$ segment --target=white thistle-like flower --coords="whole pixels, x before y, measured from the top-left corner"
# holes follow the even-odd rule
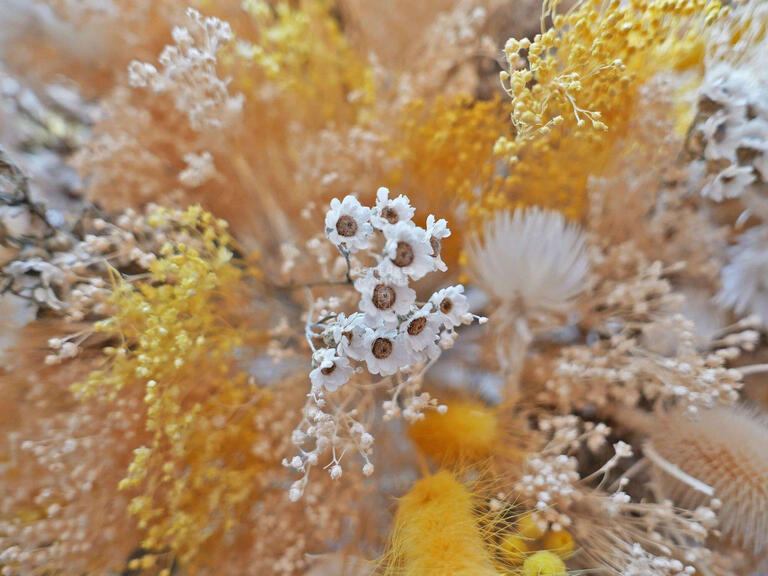
[[[732,308],[737,315],[744,315],[753,314],[759,316],[764,323],[768,322],[768,249],[768,228],[762,226],[746,231],[740,238],[738,244],[730,250],[731,258],[730,262],[722,268],[721,275],[722,286],[714,301],[723,308]]]
[[[513,304],[525,311],[559,312],[566,309],[570,301],[584,289],[589,266],[584,235],[575,225],[570,225],[561,213],[534,208],[518,209],[512,214],[505,212],[499,213],[485,225],[483,240],[475,239],[468,244],[467,251],[470,272],[477,284],[502,303]]]
[[[366,325],[363,313],[356,312],[347,317],[344,313],[340,313],[332,329],[332,334],[334,341],[338,343],[337,348],[339,355],[346,356],[354,360],[362,361],[365,357],[365,338],[367,334],[371,329]]]
[[[373,209],[371,219],[375,227],[382,230],[399,222],[408,222],[412,220],[415,210],[410,204],[409,200],[405,195],[400,195],[392,199],[389,198],[389,189],[381,186],[377,191],[377,198],[376,205]]]
[[[434,312],[431,304],[427,303],[401,324],[400,331],[404,344],[412,351],[419,352],[434,344],[438,337],[438,333],[440,328],[441,318]]]
[[[409,277],[416,281],[436,269],[431,255],[432,249],[425,231],[411,223],[413,222],[400,222],[384,229],[384,234],[387,240],[384,250],[384,257],[379,266],[379,270],[382,276],[400,284],[407,284]]]
[[[366,334],[366,351],[365,360],[369,373],[390,376],[409,363],[410,357],[401,337],[396,330],[384,327],[380,327]]]
[[[450,236],[451,232],[447,225],[447,221],[443,219],[436,220],[434,215],[430,214],[427,218],[426,225],[426,233],[432,250],[431,254],[434,260],[436,269],[443,272],[447,270],[447,266],[441,258],[442,240]]]
[[[397,323],[397,317],[408,314],[411,306],[415,301],[416,295],[415,291],[406,285],[399,285],[389,280],[378,277],[374,270],[369,269],[366,275],[354,281],[355,289],[361,294],[359,309],[365,313],[366,323],[370,326],[377,326],[382,323],[389,324]]]
[[[335,349],[320,349],[313,356],[313,360],[317,363],[317,367],[309,373],[313,391],[318,391],[323,387],[330,392],[333,392],[348,381],[352,373],[352,368],[347,358],[342,356],[338,356]]]
[[[458,285],[445,288],[433,294],[430,300],[430,304],[434,307],[439,316],[441,321],[446,327],[451,328],[462,324],[471,323],[473,317],[469,312],[469,304],[464,294],[464,285]]]
[[[342,246],[352,254],[368,246],[369,239],[373,232],[373,228],[369,221],[371,213],[369,208],[363,207],[355,197],[348,195],[340,202],[337,198],[331,199],[330,208],[326,215],[325,224],[325,233],[329,240],[338,247]]]

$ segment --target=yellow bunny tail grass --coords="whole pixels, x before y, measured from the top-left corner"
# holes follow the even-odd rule
[[[425,412],[425,418],[410,426],[408,434],[420,451],[437,462],[447,465],[477,461],[490,456],[493,452],[500,434],[500,423],[496,411],[476,401],[461,401],[448,404],[448,411],[444,414],[434,411]]]
[[[442,465],[450,468],[461,467],[485,461],[492,456],[501,456],[507,459],[514,460],[522,454],[523,437],[522,426],[517,426],[505,416],[503,407],[489,407],[478,401],[465,399],[447,403],[448,409],[444,414],[434,411],[426,412],[424,418],[409,427],[408,434],[421,453]]]
[[[480,525],[473,513],[474,499],[468,490],[449,471],[441,471],[436,474],[419,480],[400,501],[393,530],[389,562],[383,573],[387,576],[413,576],[436,575],[467,576],[502,576],[494,567],[491,556],[484,545]]]

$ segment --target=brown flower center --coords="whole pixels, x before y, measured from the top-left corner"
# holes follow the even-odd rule
[[[372,354],[378,359],[384,359],[390,356],[393,349],[393,345],[390,339],[383,338],[377,338],[374,342],[372,346]]]
[[[338,234],[343,237],[353,237],[357,232],[358,228],[357,224],[355,220],[352,216],[348,215],[343,215],[337,220],[336,229]]]
[[[441,252],[441,243],[440,239],[432,235],[430,239],[430,243],[433,253],[433,257],[438,257]]]
[[[344,331],[346,332],[342,332],[342,337],[346,337],[350,345],[352,344],[353,336],[353,332],[351,331]]]
[[[381,310],[385,310],[391,308],[394,304],[396,300],[396,293],[394,287],[384,284],[377,284],[373,291],[372,301],[376,307]]]
[[[321,373],[324,375],[328,375],[332,374],[335,370],[336,369],[336,365],[334,363],[331,367],[323,368],[321,369]]]
[[[452,301],[448,298],[444,298],[441,302],[439,308],[440,306],[440,311],[445,314],[446,314],[450,313],[453,307],[453,305]]]
[[[407,333],[412,336],[415,336],[421,333],[425,329],[427,322],[426,317],[417,317],[412,320],[409,324],[407,329]]]
[[[396,224],[399,220],[398,214],[394,209],[387,205],[381,212],[381,216],[385,219],[391,224]]]
[[[414,252],[412,246],[405,242],[398,242],[396,249],[395,258],[391,261],[399,267],[405,267],[410,265],[414,260]]]

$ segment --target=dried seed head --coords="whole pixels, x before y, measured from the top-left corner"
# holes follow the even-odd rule
[[[378,359],[384,359],[389,357],[392,353],[393,349],[393,345],[392,341],[386,338],[377,338],[374,342],[372,346],[372,352],[374,356]]]
[[[396,298],[396,293],[393,287],[385,284],[379,284],[373,289],[372,300],[377,309],[386,310],[390,308],[395,304]]]
[[[413,263],[415,257],[413,247],[406,242],[400,241],[397,245],[395,258],[391,260],[397,267],[406,267]]]
[[[415,336],[421,333],[425,329],[427,322],[426,318],[422,316],[413,319],[409,324],[407,328],[407,333],[412,336]]]
[[[445,314],[449,314],[451,311],[453,307],[453,303],[449,298],[445,298],[441,301],[440,306],[440,311]]]
[[[355,220],[352,216],[348,215],[342,215],[338,220],[336,224],[336,230],[339,235],[343,237],[353,237],[357,232],[358,228],[357,224]]]

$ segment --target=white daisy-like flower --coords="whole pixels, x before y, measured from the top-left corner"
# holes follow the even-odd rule
[[[441,258],[442,240],[450,236],[451,232],[447,225],[447,221],[443,219],[436,220],[434,215],[430,214],[427,218],[426,225],[426,232],[432,251],[432,256],[434,260],[436,269],[443,272],[447,270],[447,266]]]
[[[359,306],[360,311],[365,312],[365,322],[370,326],[377,326],[382,323],[389,324],[397,323],[398,315],[402,316],[407,315],[416,298],[416,292],[407,286],[398,284],[388,279],[382,278],[373,270],[369,269],[365,276],[357,279],[354,283],[355,288],[361,295]]]
[[[388,227],[383,231],[387,241],[384,248],[384,256],[379,266],[379,270],[382,276],[400,284],[406,284],[409,277],[414,280],[418,280],[435,269],[433,258],[430,255],[432,251],[426,232],[411,222],[400,222]]]
[[[716,303],[725,308],[732,308],[737,315],[755,314],[759,316],[765,325],[768,321],[768,227],[760,226],[749,230],[741,235],[738,244],[730,249],[730,262],[721,269],[721,289],[715,299]]]
[[[701,189],[701,195],[717,202],[721,202],[725,200],[739,197],[750,186],[755,183],[756,179],[752,166],[739,166],[732,164],[725,168],[707,182]]]
[[[321,349],[313,354],[313,360],[318,366],[309,373],[313,391],[319,391],[323,386],[328,392],[333,392],[348,381],[352,373],[352,368],[347,358],[342,356],[338,356],[335,349]]]
[[[469,304],[464,294],[464,285],[458,285],[445,288],[433,294],[430,301],[443,325],[449,328],[472,322],[473,317],[469,312]]]
[[[427,303],[413,314],[400,325],[400,331],[403,341],[407,348],[417,352],[422,351],[432,344],[437,340],[441,322],[441,318],[434,312],[431,304]]]
[[[585,237],[577,226],[568,223],[561,213],[534,208],[517,209],[513,214],[506,212],[497,213],[493,219],[486,223],[483,240],[475,239],[468,244],[467,253],[470,272],[475,282],[490,295],[504,304],[512,304],[522,312],[558,312],[566,310],[571,301],[584,289],[589,268]]]
[[[377,191],[377,199],[376,204],[372,211],[371,221],[375,227],[382,230],[399,222],[408,222],[412,220],[415,210],[410,204],[410,200],[405,195],[400,195],[392,199],[389,198],[389,189],[381,186]]]
[[[401,337],[394,328],[379,327],[368,334],[366,338],[366,351],[365,360],[369,373],[389,376],[410,363],[410,356]]]
[[[325,226],[325,233],[329,240],[337,246],[343,247],[352,254],[367,247],[369,239],[373,232],[373,228],[370,222],[371,210],[361,205],[355,197],[348,195],[340,202],[337,198],[332,199],[329,210],[326,215]]]
[[[365,314],[357,312],[352,314],[348,317],[342,313],[338,316],[332,330],[332,334],[334,341],[338,343],[337,348],[339,355],[346,356],[354,360],[362,361],[365,356],[365,338],[367,334],[371,329],[365,323]]]

